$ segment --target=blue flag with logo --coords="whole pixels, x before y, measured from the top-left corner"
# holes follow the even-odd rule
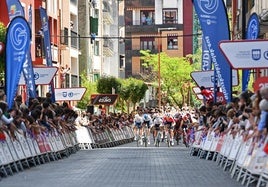
[[[32,65],[31,52],[29,49],[25,63],[23,65],[23,75],[25,79],[27,91],[27,96],[28,98],[31,97],[35,98],[36,97],[36,93],[35,89],[36,89],[34,77],[33,67]],[[9,16],[10,21],[14,18],[18,16],[20,16],[25,17],[24,10],[19,0],[6,0],[7,6],[8,6]],[[28,21],[31,31],[32,19],[32,9],[30,5],[29,12],[29,21]]]
[[[18,16],[14,18],[13,18],[11,22],[9,24],[7,29],[6,42],[6,66],[5,64],[6,71],[5,73],[6,87],[7,103],[9,108],[11,108],[13,104],[15,98],[22,69],[23,65],[23,64],[26,60],[30,45],[31,35],[30,29],[28,23],[25,19],[24,17]]]
[[[259,34],[260,29],[260,25],[258,15],[255,13],[253,13],[250,17],[248,21],[247,31],[246,38],[246,39],[253,40],[257,39]],[[248,86],[248,83],[250,79],[250,70],[242,70],[242,91],[243,91],[247,90]]]
[[[6,0],[6,2],[8,10],[9,17],[10,21],[14,18],[18,16],[23,16],[24,18],[24,10],[19,0]]]
[[[210,54],[211,60],[214,66],[214,70],[216,71],[218,81],[223,93],[225,98],[227,102],[230,102],[232,98],[232,73],[230,65],[227,62],[224,56],[220,51],[219,46],[219,42],[222,40],[228,40],[230,39],[228,19],[225,5],[223,0],[205,0],[207,1],[199,0],[192,0],[203,32],[203,38]]]
[[[49,28],[48,17],[46,11],[47,10],[41,7],[40,8],[40,17],[42,26],[42,30],[44,38],[44,44],[45,50],[46,62],[47,66],[52,66],[52,56],[51,49],[50,32]],[[50,92],[52,96],[51,98],[53,103],[55,100],[54,85],[53,80],[52,80],[50,84]]]

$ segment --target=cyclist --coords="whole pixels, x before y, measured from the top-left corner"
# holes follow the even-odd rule
[[[139,111],[138,112],[134,117],[134,122],[135,126],[134,129],[134,133],[135,135],[134,140],[137,140],[137,135],[139,132],[139,136],[143,135],[142,134],[142,129],[141,131],[143,119],[142,118],[142,113],[143,112]]]
[[[147,136],[148,142],[149,145],[150,143],[150,130],[152,122],[152,119],[150,115],[147,110],[146,110],[142,117],[143,123],[145,126],[143,126],[143,130],[144,132],[145,128],[147,128],[147,132],[145,132]]]
[[[171,145],[174,145],[174,141],[173,140],[174,136],[173,127],[174,129],[173,125],[175,122],[175,121],[171,114],[168,112],[164,117],[165,131],[166,132],[164,133],[169,132],[170,136]]]
[[[180,128],[183,133],[183,145],[184,143],[187,148],[188,146],[188,142],[189,144],[188,139],[188,129],[190,125],[190,123],[191,123],[188,115],[186,115],[188,114],[184,115],[181,121],[181,123]]]
[[[156,145],[157,142],[155,138],[156,138],[159,130],[160,130],[160,126],[163,124],[163,120],[161,118],[158,114],[156,114],[153,122],[154,128],[154,132],[153,130],[154,136],[154,144]],[[162,135],[161,136],[162,138]]]

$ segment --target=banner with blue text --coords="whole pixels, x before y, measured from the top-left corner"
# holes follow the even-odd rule
[[[51,49],[50,32],[49,27],[48,18],[46,10],[42,7],[40,7],[40,15],[42,27],[42,30],[44,38],[44,45],[45,49],[46,63],[48,67],[52,66],[52,56]],[[56,102],[55,101],[54,84],[52,79],[52,82],[50,84],[50,92],[52,96],[52,102]]]
[[[216,71],[218,80],[223,93],[225,98],[227,102],[230,102],[232,98],[232,73],[230,65],[227,62],[224,56],[221,52],[219,48],[219,42],[222,40],[230,40],[229,27],[226,9],[223,0],[205,0],[207,1],[199,0],[193,0],[193,2],[203,33],[203,38],[210,54],[211,60],[214,66],[214,70]]]

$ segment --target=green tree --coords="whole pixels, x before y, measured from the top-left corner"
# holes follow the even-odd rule
[[[144,81],[132,78],[130,78],[130,98],[129,98],[133,105],[134,110],[136,108],[136,104],[141,101],[144,97],[147,89],[148,89],[147,85],[144,82]]]
[[[112,91],[114,88],[115,92],[115,93],[119,93],[119,92],[121,85],[120,81],[117,78],[113,77],[101,77],[97,82],[97,92],[101,94],[112,94]]]
[[[162,52],[160,55],[160,66],[161,88],[161,92],[164,104],[169,101],[172,104],[180,105],[190,99],[191,94],[188,93],[191,91],[192,79],[189,74],[193,71],[193,67],[192,67],[188,57],[169,57],[166,53]],[[140,58],[146,62],[142,65],[147,66],[151,66],[154,72],[158,72],[158,54],[151,54],[150,51],[140,51],[143,56]],[[153,81],[158,81],[157,79]]]
[[[81,100],[77,103],[77,107],[82,109],[86,109],[86,108],[90,103],[90,98],[91,94],[96,93],[96,84],[97,83],[88,81],[87,77],[83,74],[81,76],[81,83],[82,81],[81,85],[87,89],[86,92]]]

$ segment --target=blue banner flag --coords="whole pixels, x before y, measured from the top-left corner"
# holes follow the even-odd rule
[[[247,28],[246,39],[253,40],[257,39],[260,31],[260,25],[258,15],[256,13],[252,13],[248,21]],[[244,91],[248,89],[248,83],[250,79],[250,70],[242,70],[242,91]]]
[[[11,108],[13,104],[15,98],[22,69],[23,65],[23,64],[26,60],[30,45],[31,36],[31,32],[28,23],[25,19],[24,17],[18,16],[14,18],[13,18],[11,22],[9,24],[7,29],[6,42],[6,64],[5,66],[6,70],[5,74],[7,102],[9,108]]]
[[[40,17],[42,26],[42,30],[44,38],[44,45],[45,49],[46,63],[48,67],[52,66],[52,58],[51,49],[50,32],[49,28],[48,17],[46,11],[47,10],[42,7],[40,7]],[[52,79],[52,82],[50,84],[50,92],[52,96],[52,98],[51,96],[52,102],[56,102],[55,101],[54,84]]]
[[[206,44],[206,41],[205,43],[203,36],[202,38],[202,68],[201,66],[202,70],[203,71],[207,71],[212,69],[212,65],[211,60],[210,53]]]
[[[6,0],[7,7],[8,9],[9,19],[11,20],[16,17],[19,16],[23,16],[24,18],[24,10],[19,0]]]
[[[33,65],[32,63],[31,52],[29,49],[29,52],[27,56],[27,58],[23,66],[23,73],[27,87],[27,104],[29,100],[29,97],[34,98],[36,98],[36,87],[34,75]],[[31,31],[32,25],[32,7],[30,4],[29,10],[29,14],[28,21],[30,29]]]
[[[219,42],[222,40],[229,40],[230,38],[229,27],[226,9],[223,0],[192,0],[203,32],[203,38],[209,51],[212,62],[214,66],[214,70],[216,71],[219,84],[221,88],[225,98],[228,103],[232,100],[232,73],[230,65],[227,62],[224,56],[220,51],[219,46]]]

